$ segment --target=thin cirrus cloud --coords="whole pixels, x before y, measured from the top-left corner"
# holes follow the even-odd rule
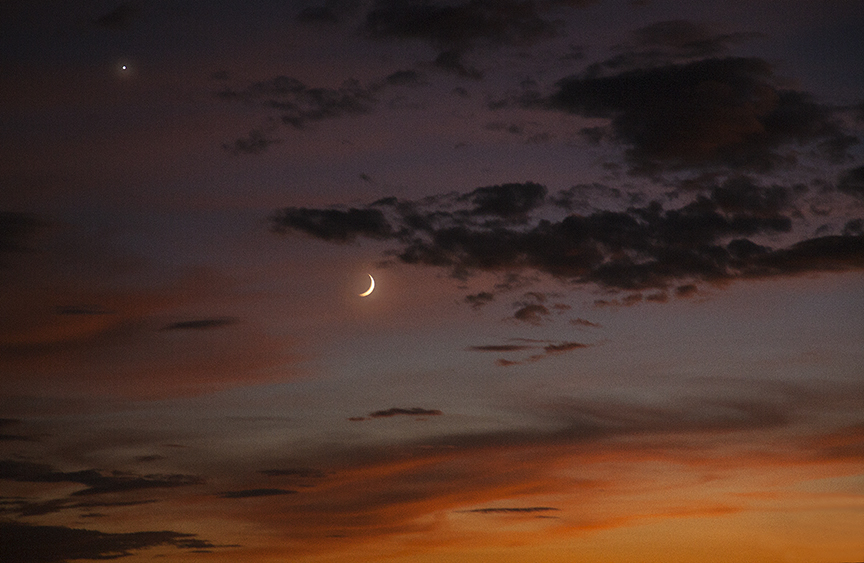
[[[728,514],[756,509],[745,496],[727,499],[725,504],[702,497],[669,496],[666,482],[639,471],[640,464],[669,464],[671,473],[686,468],[690,479],[734,479],[770,465],[773,473],[795,481],[800,472],[830,460],[838,465],[838,471],[852,471],[862,457],[860,424],[834,426],[829,419],[818,418],[828,412],[849,413],[861,408],[861,385],[825,388],[739,381],[737,388],[716,382],[726,392],[689,395],[658,403],[614,399],[560,398],[548,401],[541,410],[550,424],[545,428],[455,433],[398,445],[357,447],[324,445],[329,462],[326,486],[308,488],[295,495],[279,496],[280,510],[274,511],[272,506],[248,507],[245,518],[281,532],[301,550],[333,550],[332,538],[339,536],[340,546],[434,532],[439,528],[426,523],[432,514],[451,513],[543,516],[552,506],[530,502],[551,493],[557,495],[555,518],[548,521],[553,530],[606,529],[673,515]],[[638,509],[618,503],[636,483],[646,496]],[[579,467],[578,476],[566,468]],[[311,455],[320,459],[324,451]]]
[[[542,521],[548,534],[613,528],[680,515],[729,514],[761,509],[745,496],[726,499],[724,505],[682,486],[680,495],[668,496],[669,483],[656,477],[654,469],[642,474],[641,465],[668,464],[672,479],[734,480],[769,466],[773,474],[796,483],[811,466],[821,472],[830,461],[841,475],[861,465],[861,421],[840,423],[836,415],[860,412],[863,397],[861,385],[794,385],[779,382],[705,381],[706,388],[657,401],[616,398],[554,397],[530,408],[547,422],[543,427],[458,432],[385,445],[324,444],[296,460],[305,465],[249,472],[238,468],[230,478],[235,487],[229,491],[202,494],[201,487],[160,489],[162,513],[187,510],[190,497],[198,504],[211,502],[227,518],[274,532],[280,539],[280,549],[298,549],[298,553],[329,552],[370,542],[443,532],[433,515],[449,513],[482,516],[556,516]],[[16,465],[1,478],[15,481],[22,477],[37,487],[76,478],[77,472],[59,471],[48,465]],[[261,484],[262,479],[300,479],[312,481],[298,493],[276,493],[288,490]],[[114,506],[98,500],[85,507],[80,496],[69,495],[65,500],[79,509]],[[636,485],[644,493],[637,509],[625,502]],[[472,543],[496,542],[498,531],[473,536]],[[163,545],[154,542],[129,545],[128,552]],[[29,531],[17,528],[2,531],[30,537]],[[135,505],[126,505],[125,518],[133,516]],[[8,559],[18,561],[41,561],[31,556]],[[524,537],[528,545],[547,536]],[[123,488],[117,495],[133,494],[134,488]],[[323,469],[307,469],[314,459]],[[555,495],[555,504],[549,504],[548,495]],[[105,548],[100,555],[115,554]],[[124,502],[112,496],[110,502]]]

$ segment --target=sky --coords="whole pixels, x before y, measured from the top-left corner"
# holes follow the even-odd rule
[[[117,560],[128,562],[460,563],[470,561],[569,563],[855,563],[864,560],[864,58],[864,5],[858,0],[733,0],[723,3],[676,0],[139,0],[11,1],[0,7],[0,560],[18,563]]]

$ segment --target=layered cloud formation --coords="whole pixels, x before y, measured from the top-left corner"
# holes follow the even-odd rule
[[[721,284],[737,280],[790,276],[806,273],[849,271],[864,268],[864,243],[859,218],[847,221],[839,234],[811,237],[801,236],[799,199],[808,189],[803,186],[761,185],[749,177],[738,176],[702,190],[686,204],[668,208],[658,200],[620,210],[598,209],[586,214],[571,213],[561,218],[543,218],[543,213],[569,207],[569,191],[548,198],[546,187],[532,182],[481,187],[469,193],[430,197],[418,202],[387,198],[361,208],[283,208],[270,217],[274,232],[297,232],[339,244],[363,238],[390,242],[395,247],[387,252],[401,262],[449,269],[453,276],[463,278],[480,271],[523,274],[541,273],[575,284],[591,284],[611,290],[675,289],[686,296],[694,283]],[[491,292],[470,297],[474,306],[493,299]],[[764,243],[768,240],[790,242],[776,247]],[[525,309],[523,315],[537,315],[539,311]]]

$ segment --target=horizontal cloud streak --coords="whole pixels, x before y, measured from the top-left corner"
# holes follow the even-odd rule
[[[390,197],[366,207],[347,210],[287,208],[271,215],[271,228],[277,232],[299,231],[313,237],[340,243],[363,237],[397,243],[391,252],[401,262],[449,269],[454,276],[462,278],[479,271],[541,273],[572,282],[617,290],[661,289],[692,286],[693,282],[723,283],[736,280],[789,276],[810,273],[864,269],[864,239],[859,231],[847,230],[842,234],[800,239],[787,247],[775,248],[756,242],[762,237],[795,236],[795,190],[782,186],[764,187],[745,177],[734,177],[679,207],[666,209],[659,201],[621,211],[597,210],[587,215],[571,214],[559,220],[530,218],[547,203],[544,187],[531,183],[488,186],[463,195],[432,197],[422,202],[400,201]],[[529,303],[516,313],[515,319],[538,325],[549,312],[543,304]],[[468,303],[477,308],[493,299],[489,292],[469,296]],[[649,301],[665,301],[663,295],[650,295]],[[693,292],[681,290],[680,297]]]

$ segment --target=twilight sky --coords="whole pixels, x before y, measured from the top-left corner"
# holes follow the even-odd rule
[[[307,563],[419,562],[850,563],[864,560],[864,141],[864,5],[858,0],[736,0],[720,3],[674,0],[449,0],[6,1],[0,11],[0,560],[21,563],[77,561]]]

